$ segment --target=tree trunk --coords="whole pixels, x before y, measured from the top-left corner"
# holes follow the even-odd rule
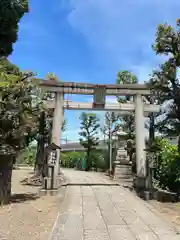
[[[178,138],[178,151],[180,154],[180,135]]]
[[[154,141],[155,137],[155,125],[154,127],[155,123],[155,117],[154,113],[151,113],[149,120],[150,120],[149,133],[149,142],[150,146]],[[153,96],[152,98],[151,96],[150,100],[150,104],[154,104],[155,101]]]
[[[150,119],[149,134],[149,141],[151,145],[154,140],[155,136],[154,121],[155,119],[154,114],[151,114]]]
[[[44,149],[45,141],[44,137],[45,125],[45,112],[43,111],[40,116],[39,123],[40,124],[39,127],[39,135],[37,139],[37,149],[35,165],[34,171],[35,169],[35,174],[38,176],[42,176],[43,172],[44,164],[45,164]]]
[[[88,148],[87,150],[87,154],[86,158],[87,156],[86,161],[86,171],[89,171],[91,167],[91,161],[90,156],[91,158],[90,154],[90,150]]]
[[[109,160],[110,156],[110,142],[108,142],[108,170],[110,170],[110,158]]]
[[[36,157],[35,170],[35,174],[38,176],[42,176],[44,161],[44,141],[43,137],[39,139],[38,138],[37,149]]]
[[[110,174],[112,176],[114,176],[114,169],[115,171],[114,161],[116,160],[118,149],[116,148],[112,148],[112,160],[111,165],[112,163]]]
[[[11,155],[6,155],[8,156],[2,155],[4,156],[0,156],[0,204],[8,204],[11,198],[11,181],[13,165],[13,156]]]

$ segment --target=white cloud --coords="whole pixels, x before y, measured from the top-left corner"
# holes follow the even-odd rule
[[[164,59],[155,55],[151,46],[155,39],[156,28],[158,24],[166,22],[175,25],[176,21],[179,17],[180,1],[178,0],[127,0],[126,1],[114,0],[64,0],[59,1],[62,9],[67,11],[67,20],[72,28],[79,32],[86,40],[90,47],[93,55],[102,68],[107,68],[106,70],[114,73],[114,78],[118,70],[129,70],[136,74],[141,82],[147,81],[153,69]],[[116,99],[112,97],[108,97],[106,102],[116,102]],[[88,97],[84,100],[92,103],[92,97]],[[104,113],[100,112],[101,118],[103,122]]]
[[[117,98],[114,96],[106,96],[106,103],[117,103]],[[89,97],[86,99],[86,102],[93,102],[93,96]]]
[[[125,0],[127,1],[111,0],[66,0],[66,8],[69,9],[68,20],[71,26],[84,35],[91,48],[95,51],[96,57],[101,62],[105,63],[110,67],[114,67],[114,69],[127,68],[134,70],[142,82],[151,72],[152,67],[157,66],[159,59],[152,50],[151,46],[154,41],[157,25],[166,21],[171,24],[175,24],[176,20],[179,16],[180,0],[145,0],[147,1],[139,0]]]

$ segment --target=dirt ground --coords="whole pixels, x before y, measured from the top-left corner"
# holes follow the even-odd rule
[[[31,169],[22,169],[20,170],[13,170],[12,185],[12,203],[6,206],[0,207],[0,239],[5,240],[46,240],[49,236],[58,213],[58,209],[60,205],[60,201],[62,197],[60,194],[57,196],[49,196],[37,197],[38,187],[29,186],[20,184],[20,181],[29,176],[33,174]]]
[[[160,215],[165,216],[163,217],[171,221],[172,222],[180,229],[180,203],[164,203],[153,200],[152,200],[148,202],[150,203],[150,205],[154,207],[160,214]]]

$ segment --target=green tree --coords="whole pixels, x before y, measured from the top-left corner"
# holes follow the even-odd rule
[[[135,129],[135,123],[134,114],[132,113],[129,115],[119,116],[120,124],[123,130],[123,131],[127,133],[127,139],[134,139]],[[118,73],[116,83],[119,84],[134,84],[138,83],[137,77],[130,72],[128,71],[122,71]],[[118,97],[118,102],[122,103],[126,103],[126,102],[131,100],[132,96],[125,96],[121,97]]]
[[[105,122],[103,128],[101,128],[101,130],[105,137],[105,143],[107,144],[108,148],[108,158],[110,158],[112,160],[112,135],[114,131],[115,127],[115,125],[114,127],[116,120],[117,122],[117,117],[115,113],[116,112],[106,112],[105,117]],[[112,171],[112,162],[113,161],[108,161],[108,163],[110,171]]]
[[[50,80],[59,81],[59,79],[55,73],[53,73],[49,72],[46,76],[47,80]]]
[[[78,140],[80,140],[80,144],[86,149],[87,156],[87,166],[86,170],[88,171],[91,167],[91,153],[99,143],[99,137],[97,137],[98,131],[100,126],[99,121],[99,120],[96,115],[97,114],[89,113],[85,113],[83,112],[80,117],[81,123],[81,128],[80,126],[81,132],[78,134],[82,137]]]
[[[167,103],[166,110],[164,116],[160,122],[159,120],[158,127],[159,131],[164,133],[164,135],[173,136],[179,136],[178,149],[180,153],[180,86],[178,77],[177,73],[180,66],[180,53],[179,49],[180,43],[180,20],[177,20],[177,24],[176,29],[167,24],[160,24],[157,29],[156,38],[153,47],[156,52],[156,54],[161,55],[167,56],[168,59],[164,63],[160,65],[159,69],[153,72],[150,84],[154,91],[160,103]]]
[[[21,151],[18,155],[16,160],[16,164],[27,164],[31,166],[35,165],[34,164],[36,153],[36,146],[34,145],[29,145],[28,147]]]
[[[124,132],[126,132],[127,142],[127,148],[128,154],[130,158],[130,161],[132,161],[132,157],[134,152],[135,146],[134,137],[135,139],[135,117],[134,113],[130,113],[132,114],[121,116],[119,116],[120,124],[121,127]],[[134,75],[129,71],[122,71],[118,73],[116,83],[119,84],[137,84],[138,82],[137,77]],[[121,97],[118,97],[118,102],[121,103],[125,103],[131,100],[132,98],[132,96],[125,96]]]
[[[132,73],[129,71],[120,71],[119,73],[118,71],[116,82],[116,84],[134,84],[138,83],[137,77]],[[131,100],[131,97],[133,96],[123,96],[123,98],[121,97],[118,98],[118,101],[121,102],[125,102]]]
[[[114,128],[114,124],[117,120],[117,118],[115,112],[106,112],[105,115],[105,120],[104,125],[101,129],[102,133],[108,138],[107,142],[108,142],[111,136],[111,132],[112,132]]]
[[[159,125],[160,121],[156,121],[161,118],[163,114],[160,110],[159,112],[155,113],[150,113],[148,116],[148,118],[146,122],[145,121],[145,126],[149,131],[149,135],[148,144],[149,146],[152,145],[155,140],[155,132],[158,131]],[[146,96],[144,98],[145,103],[152,104],[161,104],[161,103],[157,97],[155,93],[150,94],[152,95]],[[151,83],[151,80],[150,81]],[[148,82],[147,83],[148,85]]]
[[[11,193],[11,179],[13,164],[15,161],[17,153],[21,150],[25,148],[29,143],[29,139],[33,134],[34,130],[36,127],[36,120],[33,112],[31,92],[33,86],[29,74],[22,73],[18,68],[6,60],[1,60],[0,63],[1,72],[0,77],[0,105],[1,103],[0,112],[0,203],[8,203],[10,199]]]
[[[156,143],[158,147],[157,149],[156,147],[156,153],[158,153],[158,156],[156,160],[156,167],[154,176],[158,184],[161,188],[175,192],[179,195],[180,191],[180,159],[178,150],[177,146],[169,144],[167,140],[161,139],[163,140],[157,140]]]
[[[26,0],[1,0],[0,3],[0,53],[0,59],[3,57],[7,57],[12,53],[13,49],[13,45],[17,40],[18,36],[19,22],[23,16],[24,14],[28,12],[28,1]]]

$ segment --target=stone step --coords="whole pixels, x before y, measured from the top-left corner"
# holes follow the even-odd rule
[[[125,158],[120,158],[122,159],[116,158],[117,159],[113,162],[116,164],[125,164],[125,165],[129,163],[129,159]]]
[[[129,156],[126,154],[118,154],[117,153],[116,158],[120,158],[121,159],[122,158],[129,159]]]
[[[118,149],[117,152],[117,154],[123,154],[127,155],[127,151],[124,149]]]
[[[127,154],[119,154],[117,153],[116,157],[123,158],[128,158]]]
[[[127,179],[132,177],[132,170],[130,165],[117,165],[115,168],[115,173],[114,171],[115,178],[120,179]]]

